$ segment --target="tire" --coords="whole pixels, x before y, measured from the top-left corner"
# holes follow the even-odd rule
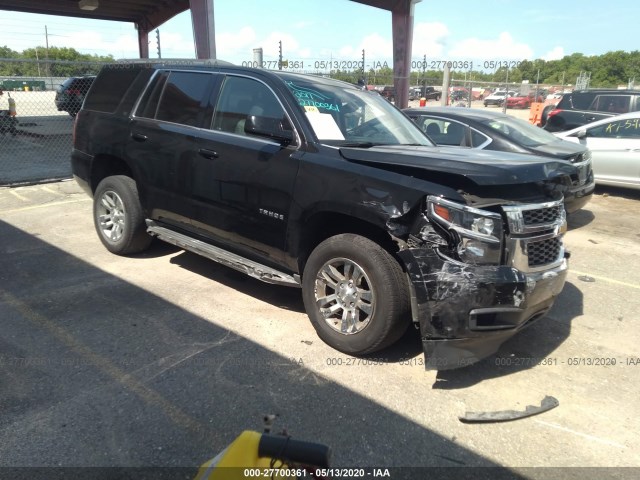
[[[546,124],[549,112],[553,110],[556,107],[553,105],[548,105],[543,108],[543,110],[541,114],[541,126],[543,126]]]
[[[342,352],[353,355],[363,355],[383,349],[398,340],[404,333],[409,325],[410,311],[408,290],[406,286],[406,278],[401,267],[391,254],[370,239],[354,234],[341,234],[329,238],[318,245],[310,255],[304,269],[302,282],[303,296],[306,311],[319,337],[330,346]]]
[[[146,232],[145,217],[142,210],[135,181],[128,176],[118,175],[107,177],[100,182],[94,194],[93,211],[95,228],[102,243],[110,252],[121,255],[133,254],[146,250],[153,239]]]

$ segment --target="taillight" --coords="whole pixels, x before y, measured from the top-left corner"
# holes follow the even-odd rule
[[[547,119],[561,112],[563,110],[557,108],[550,111],[547,116]]]

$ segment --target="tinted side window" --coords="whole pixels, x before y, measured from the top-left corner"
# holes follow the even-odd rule
[[[565,94],[558,105],[558,109],[570,109],[572,108],[580,110],[588,110],[593,101],[596,95],[592,93],[574,93],[572,94]]]
[[[136,112],[137,116],[148,118],[154,118],[158,107],[160,97],[168,76],[168,72],[160,72],[154,79],[151,85],[147,89],[140,103]]]
[[[477,148],[482,146],[491,142],[491,139],[483,134],[475,130],[471,129],[471,136],[472,146],[473,148]]]
[[[443,145],[460,146],[465,146],[465,140],[466,126],[457,122],[452,121],[450,122],[445,122],[446,126],[446,130],[445,134],[442,138],[440,143]]]
[[[418,125],[435,143],[439,145],[466,146],[464,139],[467,126],[458,122],[424,116],[414,119]]]
[[[444,133],[446,129],[445,125],[446,125],[445,121],[440,119],[436,119],[424,116],[413,118],[413,119],[418,125],[424,133],[425,132],[436,144],[440,143],[441,137]]]
[[[211,129],[245,135],[244,126],[247,116],[252,115],[271,119],[275,121],[282,121],[285,117],[285,112],[271,90],[264,84],[251,78],[231,76],[227,76],[224,81],[218,99]]]
[[[155,119],[192,126],[200,126],[202,122],[203,111],[201,104],[207,92],[212,81],[212,75],[205,73],[179,72],[171,72],[164,88],[156,114]]]
[[[109,113],[113,113],[121,103],[123,99],[135,83],[141,73],[141,69],[120,69],[105,67],[93,83],[93,87],[85,100],[84,108]],[[140,90],[141,86],[137,83],[136,95]],[[90,82],[85,81],[86,88],[89,88]],[[147,76],[151,70],[147,70]]]
[[[629,107],[630,97],[621,95],[598,95],[592,104],[590,110],[613,113],[617,113],[619,114],[629,112]]]

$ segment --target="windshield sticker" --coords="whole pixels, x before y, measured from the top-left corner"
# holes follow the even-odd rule
[[[332,115],[331,114],[316,113],[312,114],[306,114],[318,138],[325,140],[345,140],[345,138]]]
[[[317,107],[313,106],[304,106],[305,111],[308,113],[320,113]]]
[[[306,109],[306,107],[314,107],[331,111],[339,112],[341,107],[337,104],[328,102],[330,97],[315,90],[298,86],[292,82],[288,81],[285,82],[287,86],[292,92],[300,105]]]

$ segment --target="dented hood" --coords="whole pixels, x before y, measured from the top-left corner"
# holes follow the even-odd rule
[[[364,148],[341,147],[340,151],[345,160],[391,169],[395,166],[415,168],[436,173],[446,173],[465,177],[478,185],[504,185],[529,183],[550,180],[559,177],[577,174],[577,170],[567,161],[523,154],[458,148],[391,145]]]

